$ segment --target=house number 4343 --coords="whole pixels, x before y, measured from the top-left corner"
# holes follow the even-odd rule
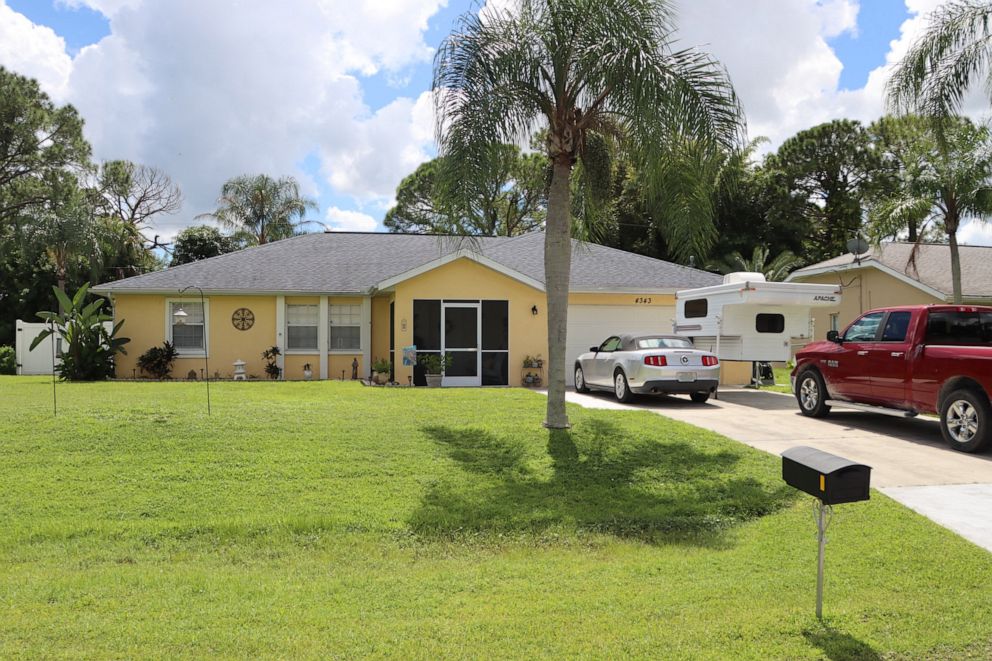
[[[652,300],[652,298],[648,297],[638,297],[634,300],[635,304],[651,304]]]

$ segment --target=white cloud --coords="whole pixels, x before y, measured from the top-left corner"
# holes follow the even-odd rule
[[[378,221],[370,215],[355,211],[341,209],[337,207],[331,207],[326,214],[327,224],[331,230],[340,231],[375,231],[378,225]]]
[[[422,39],[429,19],[446,0],[392,0],[388,2],[356,2],[352,0],[288,0],[253,4],[250,12],[237,0],[174,0],[167,2],[136,0],[62,0],[68,6],[86,5],[109,16],[111,34],[69,59],[62,39],[0,4],[0,63],[39,78],[47,92],[77,106],[86,121],[85,132],[98,159],[127,158],[164,169],[181,184],[187,204],[182,214],[162,221],[161,231],[170,233],[199,213],[211,209],[223,181],[240,173],[294,174],[311,195],[318,186],[300,167],[310,153],[322,157],[321,173],[335,193],[378,205],[390,200],[400,179],[429,156],[431,144],[429,98],[398,98],[376,112],[366,106],[360,77],[381,72],[399,77],[412,66],[429,62],[433,51]]]
[[[964,224],[958,231],[958,239],[959,243],[973,245],[992,246],[992,224],[984,224],[972,221]]]
[[[21,14],[9,8],[4,0],[0,0],[0,64],[20,74],[38,79],[44,90],[56,100],[61,100],[72,68],[72,61],[66,52],[66,42],[50,28],[34,24]]]

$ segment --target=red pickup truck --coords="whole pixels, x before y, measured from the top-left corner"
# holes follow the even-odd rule
[[[841,333],[832,330],[825,341],[812,343],[798,353],[792,376],[793,389],[803,415],[813,417],[824,417],[834,404],[910,416],[920,413],[939,413],[944,439],[953,449],[977,453],[992,442],[992,307],[929,305],[898,307],[873,310],[861,316]]]

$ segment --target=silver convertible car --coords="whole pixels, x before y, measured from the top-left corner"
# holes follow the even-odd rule
[[[637,394],[689,394],[693,402],[705,403],[718,386],[720,369],[718,357],[712,353],[695,349],[688,338],[671,335],[620,335],[608,338],[598,347],[591,347],[589,352],[579,356],[574,367],[574,386],[579,393],[593,389],[613,391],[619,401],[628,402]]]

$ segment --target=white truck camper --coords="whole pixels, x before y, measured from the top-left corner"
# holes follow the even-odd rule
[[[724,284],[676,292],[675,333],[692,338],[696,348],[715,353],[721,361],[777,362],[790,360],[793,339],[811,340],[813,332],[810,310],[815,307],[837,306],[841,299],[841,287],[837,285],[768,282],[762,274],[741,272],[725,275]]]

